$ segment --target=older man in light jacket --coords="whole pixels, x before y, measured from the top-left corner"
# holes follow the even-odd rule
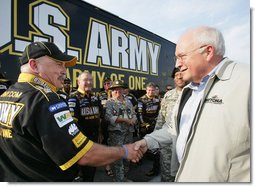
[[[175,111],[168,122],[163,129],[146,136],[143,140],[136,142],[136,148],[142,147],[144,150],[154,148],[161,144],[166,144],[172,141],[175,145],[176,157],[180,165],[176,177],[176,182],[250,182],[250,70],[249,65],[234,62],[224,57],[225,49],[224,40],[222,35],[217,29],[209,27],[198,27],[187,32],[181,36],[177,43],[176,50],[176,66],[182,72],[184,80],[191,81],[191,83],[185,87],[177,103]]]

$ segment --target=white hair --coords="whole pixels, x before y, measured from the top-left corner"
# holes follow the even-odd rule
[[[224,38],[221,32],[215,28],[205,26],[203,27],[198,28],[192,31],[194,31],[194,40],[197,42],[201,45],[212,45],[215,49],[215,54],[217,55],[224,56],[225,52],[225,43]]]

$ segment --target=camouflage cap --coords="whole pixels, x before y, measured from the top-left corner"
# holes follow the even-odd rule
[[[109,89],[111,90],[115,88],[125,88],[124,82],[121,80],[117,80],[113,81],[113,82],[110,88]]]

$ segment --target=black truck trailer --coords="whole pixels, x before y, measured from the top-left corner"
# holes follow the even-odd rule
[[[94,87],[96,92],[103,87],[103,79],[109,76],[112,80],[119,79],[124,80],[129,86],[130,90],[145,90],[145,85],[149,82],[153,82],[159,85],[163,91],[168,83],[173,85],[173,80],[170,76],[175,64],[173,59],[175,48],[175,44],[157,35],[108,12],[81,0],[0,0],[0,23],[1,27],[0,32],[0,72],[8,79],[14,83],[17,79],[20,71],[19,59],[26,45],[35,41],[50,41],[56,43],[62,51],[74,56],[77,56],[78,60],[77,65],[67,70],[67,75],[72,81],[73,87],[76,87],[76,81],[78,74],[84,71],[88,71],[92,73],[94,81]],[[147,21],[150,22],[150,17]]]

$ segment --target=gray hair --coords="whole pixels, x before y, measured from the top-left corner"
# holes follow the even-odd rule
[[[194,31],[194,38],[196,41],[197,42],[201,44],[199,45],[208,45],[208,44],[212,45],[215,49],[216,56],[217,55],[224,56],[225,52],[225,43],[224,38],[221,32],[215,28],[211,27],[203,26],[205,27],[201,27],[195,30]]]

